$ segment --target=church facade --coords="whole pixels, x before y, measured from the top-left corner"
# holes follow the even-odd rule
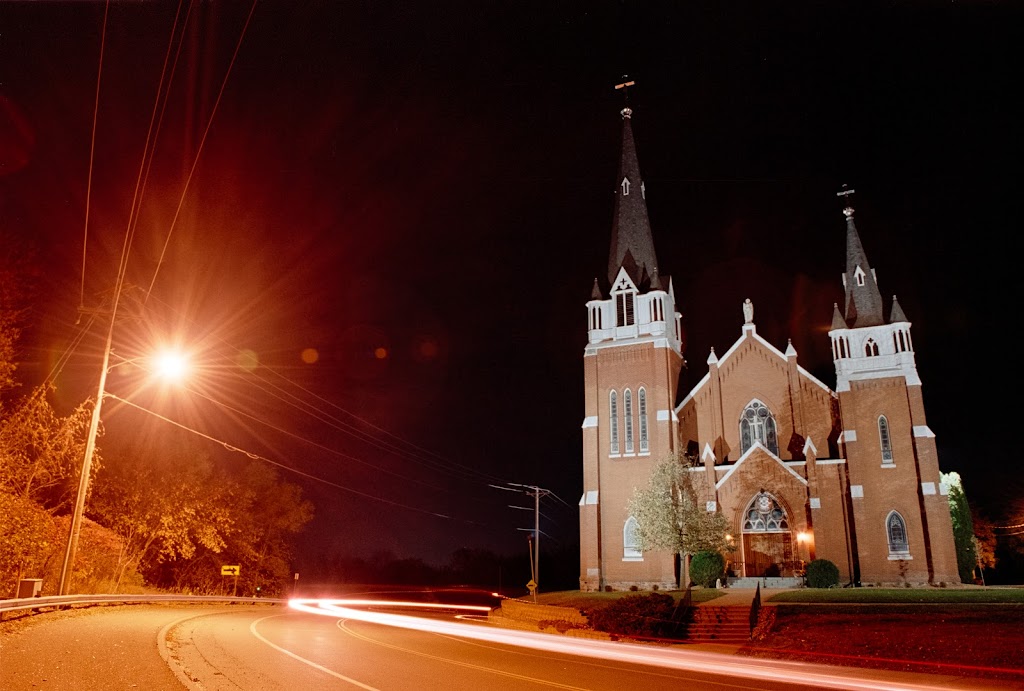
[[[894,297],[887,311],[874,273],[860,240],[850,205],[845,209],[846,239],[845,302],[835,307],[829,334],[837,379],[834,390],[801,367],[793,345],[775,346],[757,333],[752,302],[737,305],[738,339],[720,355],[711,350],[705,376],[689,391],[678,391],[686,343],[671,278],[659,273],[632,130],[632,111],[625,107],[606,293],[596,280],[588,309],[588,341],[584,351],[585,415],[582,425],[584,486],[580,504],[580,585],[582,590],[674,588],[680,580],[677,556],[663,551],[641,551],[636,540],[636,519],[629,515],[628,503],[636,487],[646,487],[654,464],[672,456],[685,461],[700,507],[726,516],[734,549],[726,556],[731,574],[739,577],[794,576],[813,558],[829,559],[840,569],[840,583],[887,584],[959,583],[947,489],[941,482],[934,435],[927,425],[908,319]]]

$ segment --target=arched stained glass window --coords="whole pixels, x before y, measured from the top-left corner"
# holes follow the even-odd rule
[[[636,559],[642,557],[642,552],[639,548],[639,542],[637,536],[638,523],[635,517],[630,516],[624,524],[623,533],[623,558],[628,559]]]
[[[909,545],[905,520],[898,511],[891,511],[886,520],[886,526],[889,550],[890,554],[895,555],[902,555],[909,554]]]
[[[878,418],[878,424],[882,461],[885,464],[891,464],[894,462],[890,438],[889,425],[886,417],[883,415]]]
[[[744,410],[740,420],[741,453],[748,451],[755,442],[759,442],[774,454],[778,455],[778,444],[776,423],[771,413],[765,405],[759,401],[752,401]]]
[[[752,499],[745,512],[742,528],[743,532],[789,532],[788,518],[785,511],[774,497],[766,492],[761,492]]]
[[[632,396],[631,390],[627,389],[623,393],[624,413],[625,441],[625,453],[634,453],[633,415]]]
[[[649,450],[646,391],[643,387],[638,390],[639,436],[639,451],[646,454]]]
[[[610,454],[619,454],[618,414],[617,397],[617,392],[613,390],[609,392],[610,442]]]

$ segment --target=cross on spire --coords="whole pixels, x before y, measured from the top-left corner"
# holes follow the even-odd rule
[[[854,210],[852,206],[852,201],[850,197],[855,193],[855,190],[851,189],[844,183],[841,191],[837,193],[837,197],[841,197],[844,198],[845,207],[843,210],[844,215],[849,218],[853,216]]]
[[[628,78],[628,75],[623,75],[621,83],[615,85],[615,90],[623,90],[624,102],[624,107],[621,113],[624,118],[630,118],[632,111],[628,104],[628,91],[630,87],[635,85],[635,81]]]

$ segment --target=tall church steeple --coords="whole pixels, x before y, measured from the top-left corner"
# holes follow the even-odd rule
[[[656,460],[670,456],[678,446],[674,412],[680,372],[683,366],[682,315],[677,311],[671,276],[659,277],[652,236],[631,126],[632,111],[627,105],[621,112],[623,120],[622,148],[616,187],[607,294],[603,294],[597,278],[586,306],[588,317],[588,342],[584,349],[583,492],[580,502],[580,588],[588,591],[639,583],[669,588],[677,585],[672,551],[641,553],[635,542],[636,518],[628,514],[628,501],[636,487],[645,485]],[[618,88],[624,89],[633,83],[625,81]]]
[[[625,268],[636,286],[642,290],[650,288],[663,289],[658,279],[658,268],[645,197],[645,187],[641,176],[631,124],[632,109],[627,104],[621,111],[623,123],[622,147],[618,178],[616,182],[616,195],[608,272],[609,284],[613,284],[620,268]],[[617,86],[625,91],[634,83],[630,81]]]
[[[869,263],[854,222],[854,210],[849,201],[849,195],[855,191],[845,190],[837,194],[847,198],[847,204],[843,211],[847,223],[846,268],[843,278],[845,290],[845,321],[852,328],[882,325],[884,323],[882,298],[877,283],[875,274]]]

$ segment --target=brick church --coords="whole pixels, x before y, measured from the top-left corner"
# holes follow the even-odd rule
[[[673,455],[687,458],[699,505],[723,514],[731,527],[730,572],[737,577],[794,576],[813,558],[829,559],[839,568],[840,583],[885,584],[959,583],[946,486],[941,484],[934,434],[927,424],[911,336],[911,323],[896,300],[884,301],[855,224],[853,207],[844,209],[846,233],[845,301],[835,308],[829,333],[837,381],[834,390],[801,367],[794,346],[772,344],[757,333],[752,301],[736,306],[738,339],[719,355],[712,348],[704,377],[689,392],[678,391],[686,343],[671,278],[659,272],[631,125],[632,110],[623,108],[622,158],[617,183],[606,291],[596,280],[588,311],[588,340],[585,350],[585,417],[582,424],[584,485],[580,505],[580,585],[582,590],[673,588],[678,583],[679,562],[673,553],[640,551],[636,538],[636,521],[626,506],[636,487],[646,487],[654,464]]]

